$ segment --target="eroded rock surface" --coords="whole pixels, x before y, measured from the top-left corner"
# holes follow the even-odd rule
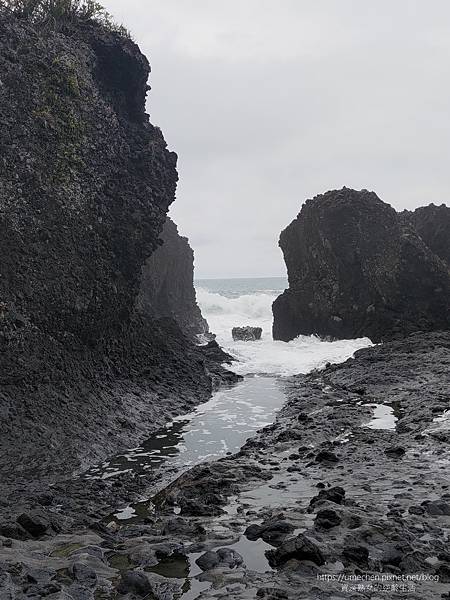
[[[133,41],[101,25],[75,20],[54,26],[34,24],[7,14],[0,6],[0,136],[0,460],[3,512],[9,507],[24,511],[16,504],[43,497],[49,484],[141,439],[172,416],[189,410],[197,403],[208,398],[224,372],[212,354],[194,346],[173,319],[135,311],[144,262],[156,249],[177,184],[176,155],[168,150],[161,131],[151,124],[145,110],[149,64]],[[74,499],[83,491],[71,483]]]
[[[344,188],[307,200],[297,218],[281,233],[280,242],[288,271],[289,287],[274,303],[273,338],[288,341],[302,334],[345,339],[349,338],[368,337],[375,342],[397,338],[416,331],[448,330],[450,326],[450,272],[447,263],[441,259],[448,254],[447,224],[434,228],[441,212],[447,214],[448,208],[421,209],[411,216],[400,215],[389,205],[383,202],[372,192]]]
[[[141,283],[136,307],[139,312],[154,318],[171,317],[177,322],[185,334],[190,337],[208,332],[208,325],[197,305],[194,284],[194,254],[187,239],[179,235],[177,227],[171,219],[167,218],[161,236],[162,245],[147,259],[143,268]]]
[[[428,333],[358,351],[355,358],[310,374],[293,377],[286,381],[287,402],[272,425],[265,427],[235,455],[194,467],[166,485],[152,499],[135,506],[139,516],[127,521],[89,519],[90,528],[66,524],[67,505],[62,512],[57,489],[52,504],[46,496],[38,515],[28,515],[39,525],[38,537],[15,535],[13,524],[0,530],[0,586],[25,600],[29,589],[42,596],[50,591],[82,597],[113,597],[137,600],[149,593],[156,597],[221,598],[239,600],[261,598],[292,600],[363,598],[373,600],[383,597],[433,600],[446,597],[450,568],[446,532],[450,524],[449,443],[432,432],[435,421],[448,428],[450,420],[443,418],[449,412],[450,366],[450,333]],[[375,405],[392,406],[396,416],[395,428],[372,429]],[[119,477],[114,488],[118,494],[130,484]],[[105,482],[99,480],[91,495],[101,494]],[[367,576],[358,589],[354,577]],[[316,459],[333,454],[340,461]],[[148,479],[148,492],[157,484]]]
[[[232,330],[232,334],[233,340],[238,341],[256,341],[261,339],[262,333],[262,327],[243,326],[245,327],[234,327]]]

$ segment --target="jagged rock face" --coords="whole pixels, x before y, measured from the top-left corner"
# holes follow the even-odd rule
[[[243,327],[234,327],[232,330],[232,334],[233,340],[238,341],[238,340],[243,341],[256,341],[261,339],[262,333],[262,328],[249,326],[245,326]]]
[[[94,25],[79,26],[65,35],[49,31],[45,33],[15,19],[2,18],[0,25],[0,119],[2,123],[0,197],[0,300],[14,311],[24,315],[34,324],[59,337],[62,331],[71,333],[91,344],[119,329],[130,316],[139,284],[142,263],[155,248],[177,186],[176,155],[168,151],[160,130],[150,124],[144,109],[149,67],[147,60],[132,41]]]
[[[185,333],[190,337],[199,334],[208,332],[208,326],[197,304],[194,283],[194,253],[189,244],[188,239],[179,235],[177,227],[171,219],[167,218],[161,237],[162,244],[146,261],[142,271],[141,285],[137,303],[137,309],[140,313],[158,318],[165,317],[171,317],[175,319]]]
[[[207,399],[221,372],[214,360],[195,348],[172,319],[155,320],[135,311],[143,263],[159,245],[159,239],[177,184],[176,155],[168,151],[160,130],[151,124],[145,110],[149,64],[133,42],[96,24],[73,23],[57,30],[49,23],[42,27],[0,14],[0,479],[12,486],[12,495],[21,480],[28,485],[42,485],[140,440],[153,427],[160,426],[170,414],[178,414]]]
[[[415,228],[428,247],[438,256],[450,266],[450,208],[443,204],[439,206],[432,204],[417,209],[412,213],[408,213]]]
[[[288,271],[289,287],[274,303],[274,338],[288,341],[301,334],[317,334],[324,337],[343,338],[369,337],[375,342],[390,339],[416,331],[444,330],[450,327],[449,305],[450,289],[450,275],[447,267],[422,240],[407,218],[402,217],[390,206],[382,201],[372,192],[344,189],[337,191],[331,191],[306,202],[297,218],[281,233],[280,242]]]

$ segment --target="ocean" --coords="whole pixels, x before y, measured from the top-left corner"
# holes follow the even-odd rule
[[[209,324],[211,332],[216,334],[218,343],[236,359],[232,369],[241,375],[264,375],[287,376],[299,373],[306,373],[313,369],[322,367],[328,362],[336,363],[341,362],[352,356],[356,350],[371,345],[370,339],[366,338],[329,342],[323,341],[314,336],[301,336],[288,343],[272,340],[272,304],[278,295],[282,293],[287,286],[287,279],[282,277],[270,278],[206,279],[198,279],[195,283],[198,304]],[[255,342],[235,342],[232,338],[231,331],[233,327],[247,325],[263,327],[262,340]]]

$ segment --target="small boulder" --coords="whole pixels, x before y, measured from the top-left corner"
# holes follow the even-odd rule
[[[196,560],[196,564],[204,571],[208,571],[217,567],[227,567],[232,569],[239,566],[243,563],[243,559],[241,555],[233,549],[227,548],[221,548],[216,551],[208,551],[206,552]]]
[[[267,543],[274,546],[278,546],[285,539],[287,535],[293,532],[296,528],[290,523],[282,519],[264,523],[260,526],[256,525],[251,525],[246,529],[245,534],[248,539],[252,541],[255,541],[260,538]]]
[[[136,570],[134,571],[128,571],[122,574],[122,578],[118,588],[118,593],[126,595],[130,594],[145,598],[152,598],[152,600],[170,600],[181,595],[181,586],[178,580],[166,578],[155,573],[149,573],[142,571]]]
[[[256,327],[247,326],[245,327],[236,327],[232,329],[232,336],[234,341],[256,341],[261,339],[262,333],[262,328]]]
[[[339,462],[339,459],[336,454],[330,451],[325,450],[321,450],[316,456],[315,461],[321,463],[328,464],[335,463]]]
[[[399,458],[403,456],[406,452],[406,451],[403,447],[399,446],[395,446],[391,447],[388,447],[385,451],[384,453],[388,456],[394,458]]]
[[[93,569],[85,564],[81,562],[77,562],[72,565],[72,573],[75,580],[81,585],[88,588],[95,588],[97,584],[97,575]]]
[[[330,529],[337,526],[341,523],[342,519],[334,510],[330,509],[321,509],[317,514],[315,521],[315,527],[325,529]]]
[[[369,556],[369,552],[367,548],[363,546],[349,546],[343,549],[343,556],[349,561],[358,565],[363,566],[367,565]]]
[[[122,578],[118,588],[119,593],[125,594],[132,593],[145,597],[152,593],[151,586],[147,576],[143,571],[128,571],[122,574]]]
[[[288,600],[288,593],[278,588],[271,588],[262,588],[258,589],[256,596],[265,600]]]
[[[51,523],[42,513],[35,511],[27,513],[22,513],[17,519],[17,523],[34,538],[38,538],[48,533],[51,529]]]
[[[164,526],[162,531],[163,535],[168,536],[175,534],[180,536],[193,537],[197,535],[204,535],[206,532],[205,528],[199,523],[194,523],[188,520],[181,517],[176,517],[168,520]]]
[[[314,508],[318,504],[328,501],[341,505],[344,503],[345,495],[345,491],[341,486],[337,486],[326,489],[321,489],[318,495],[313,497],[310,502],[310,510]]]
[[[428,514],[434,516],[450,516],[450,504],[442,500],[436,500],[432,501],[426,501],[421,504],[425,509]]]
[[[309,561],[314,563],[319,566],[323,565],[325,562],[325,558],[319,547],[311,540],[303,534],[299,534],[296,538],[293,538],[286,541],[277,549],[268,551],[266,553],[270,566],[276,568],[280,567],[290,560],[295,559],[299,561]]]

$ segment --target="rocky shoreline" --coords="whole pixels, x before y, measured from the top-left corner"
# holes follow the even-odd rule
[[[273,425],[266,427],[236,455],[194,468],[160,491],[147,515],[130,524],[104,520],[91,523],[90,529],[74,527],[58,533],[48,530],[36,540],[22,541],[2,536],[0,549],[3,581],[21,591],[34,564],[36,586],[50,585],[71,594],[73,598],[141,598],[151,593],[156,598],[293,598],[446,598],[450,573],[447,532],[450,525],[450,491],[448,479],[448,420],[437,421],[449,410],[450,333],[415,334],[402,340],[358,351],[355,358],[308,375],[292,377],[285,383],[288,400]],[[374,404],[391,408],[385,421],[373,428]]]

